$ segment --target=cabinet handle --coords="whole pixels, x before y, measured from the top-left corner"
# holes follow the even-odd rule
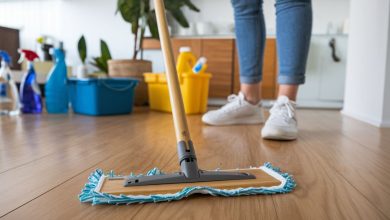
[[[331,47],[332,52],[331,56],[332,54],[332,58],[334,62],[340,62],[341,58],[340,60],[339,56],[336,55],[336,42],[335,38],[332,38],[329,43],[330,48]]]

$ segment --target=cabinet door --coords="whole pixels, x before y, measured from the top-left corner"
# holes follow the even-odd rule
[[[261,93],[263,99],[275,99],[277,94],[276,95],[277,85],[276,80],[277,76],[276,71],[277,73],[277,64],[276,47],[276,43],[275,39],[266,39],[266,45],[264,53],[263,74]],[[239,53],[235,52],[234,59],[234,93],[238,93],[240,89],[239,72],[239,65],[238,54]]]
[[[311,41],[309,55],[306,70],[306,83],[300,87],[298,94],[298,100],[319,102],[324,101],[343,101],[346,67],[347,39],[345,36],[335,37],[336,41],[336,55],[341,59],[340,62],[335,62],[332,58],[331,53],[331,49],[329,46],[329,42],[332,36],[313,36]]]
[[[225,98],[233,92],[233,71],[234,63],[233,65],[234,49],[234,39],[202,39],[202,55],[208,59],[208,68],[207,72],[211,72],[212,76],[210,83],[209,97],[216,98]]]
[[[344,97],[345,80],[346,72],[347,48],[347,39],[344,35],[340,37],[334,37],[336,41],[336,54],[340,59],[339,63],[334,61],[331,56],[331,50],[329,47],[329,43],[330,39],[325,39],[327,40],[323,43],[328,47],[323,49],[325,53],[322,60],[321,73],[321,82],[320,87],[319,96],[321,100],[336,101],[343,101]]]

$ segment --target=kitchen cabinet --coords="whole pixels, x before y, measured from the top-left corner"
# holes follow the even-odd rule
[[[298,105],[306,107],[337,108],[341,108],[343,103],[345,82],[346,65],[347,55],[347,35],[313,35],[312,37],[306,72],[306,83],[300,87],[298,94]],[[332,57],[332,50],[329,45],[330,39],[335,39],[335,48],[336,55],[341,59],[337,63]]]

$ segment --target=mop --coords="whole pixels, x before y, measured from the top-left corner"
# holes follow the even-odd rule
[[[174,124],[177,142],[177,149],[180,168],[180,172],[170,173],[165,173],[158,169],[154,168],[144,175],[142,174],[135,175],[131,174],[127,176],[117,175],[112,171],[105,173],[99,169],[95,170],[88,178],[88,182],[78,197],[81,202],[88,202],[94,205],[99,204],[126,204],[169,201],[180,200],[196,193],[217,196],[233,196],[267,194],[286,193],[291,192],[296,186],[294,179],[287,173],[283,173],[277,168],[266,162],[263,166],[245,169],[217,170],[212,171],[199,169],[194,147],[190,137],[177,75],[168,31],[164,4],[163,0],[154,0],[159,33],[166,71]]]

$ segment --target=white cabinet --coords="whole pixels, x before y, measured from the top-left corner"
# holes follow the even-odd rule
[[[300,87],[298,95],[298,105],[305,107],[337,108],[341,108],[343,103],[345,79],[347,54],[347,35],[314,35],[312,37],[310,49],[307,66],[306,79],[306,83]],[[332,57],[332,50],[328,43],[333,37],[335,40],[336,55],[340,58],[340,62],[335,62]]]

